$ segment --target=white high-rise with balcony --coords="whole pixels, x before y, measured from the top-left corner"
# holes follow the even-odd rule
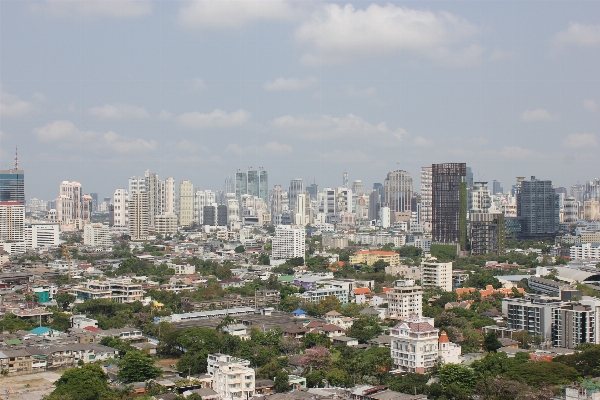
[[[129,197],[128,191],[125,189],[116,189],[113,196],[114,216],[114,226],[123,228],[128,226],[128,219]]]
[[[165,197],[164,214],[175,214],[175,178],[170,177],[165,180]]]
[[[274,259],[287,259],[305,256],[305,235],[306,235],[304,227],[285,225],[276,226],[275,235],[272,245],[272,255]]]

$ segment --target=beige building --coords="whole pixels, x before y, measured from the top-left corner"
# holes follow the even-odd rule
[[[89,299],[106,298],[121,303],[132,303],[136,301],[142,301],[144,297],[144,292],[141,284],[135,283],[130,279],[111,279],[103,281],[94,280],[85,282],[73,289],[73,293],[78,299],[84,301]]]
[[[391,266],[395,266],[400,264],[400,257],[398,253],[394,252],[384,251],[366,250],[362,250],[357,252],[352,256],[350,258],[350,263],[355,264],[366,264],[370,266],[376,262],[382,260],[387,263]]]
[[[194,185],[188,180],[182,180],[179,187],[179,220],[181,226],[187,226],[191,225],[194,221]]]
[[[95,223],[93,224],[86,224],[84,228],[84,244],[90,246],[107,247],[112,246],[111,234],[108,225]]]
[[[416,285],[415,280],[410,279],[395,281],[394,286],[390,291],[386,293],[388,305],[387,314],[388,312],[388,318],[395,319],[407,319],[411,314],[422,315],[422,298],[423,292],[421,286]]]
[[[596,221],[600,220],[600,202],[596,200],[591,199],[584,202],[584,219],[588,221]]]
[[[246,400],[252,398],[255,393],[255,370],[249,366],[249,361],[235,358],[229,355],[216,353],[208,355],[208,372],[212,377],[212,389],[218,393],[222,399],[235,400]]]
[[[147,240],[148,236],[149,225],[148,202],[148,195],[144,192],[138,192],[131,194],[131,199],[129,202],[128,232],[132,240],[139,241]]]
[[[580,242],[583,243],[600,243],[600,232],[582,232],[581,234],[581,238]]]
[[[155,223],[156,233],[175,233],[178,231],[177,216],[174,214],[162,214],[164,215],[159,215],[155,217]]]

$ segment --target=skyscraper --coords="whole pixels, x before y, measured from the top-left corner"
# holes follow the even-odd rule
[[[165,195],[164,214],[175,214],[175,178],[170,177],[165,180]]]
[[[556,194],[551,181],[547,180],[537,180],[533,175],[529,181],[524,179],[519,181],[517,192],[517,216],[521,218],[521,235],[527,237],[537,237],[554,234],[558,231],[559,217],[559,212],[558,195]]]
[[[431,166],[421,167],[421,184],[420,189],[421,193],[420,210],[420,221],[423,228],[428,231],[431,231],[432,227],[432,168]]]
[[[241,196],[245,194],[247,194],[248,189],[247,186],[247,173],[240,170],[238,170],[235,175],[235,191],[236,197],[239,202],[241,202]]]
[[[165,189],[164,182],[160,181],[157,174],[147,170],[145,173],[145,188],[148,195],[148,221],[150,227],[154,227],[155,216],[163,214],[163,202]]]
[[[355,180],[352,185],[352,192],[358,196],[360,196],[364,195],[364,186],[361,180]]]
[[[190,226],[194,221],[194,185],[188,180],[182,180],[179,187],[179,206],[180,204],[179,221],[180,225],[185,226]]]
[[[146,240],[148,236],[149,225],[148,194],[145,192],[135,192],[129,202],[128,212],[129,210],[128,225],[128,232],[132,240],[137,241]]]
[[[12,169],[10,170],[0,170],[0,202],[17,202],[25,205],[24,182],[24,171]]]
[[[231,193],[235,193],[235,183],[231,175],[228,175],[226,179],[225,178],[224,189],[225,194]]]
[[[432,242],[437,243],[460,244],[461,249],[466,250],[467,234],[467,221],[466,217],[467,209],[466,163],[445,163],[445,164],[432,164]]]
[[[411,211],[411,200],[413,196],[413,181],[408,172],[402,170],[390,171],[383,183],[384,195],[384,203],[390,208],[390,212],[402,212]]]
[[[492,195],[497,195],[495,194],[503,193],[503,189],[500,182],[496,180],[493,180],[492,189]]]
[[[114,215],[113,226],[120,227],[124,228],[128,227],[128,210],[129,204],[128,197],[128,193],[126,189],[117,189],[114,193],[113,201],[114,209],[113,207]]]
[[[247,172],[247,190],[246,194],[250,194],[252,196],[258,197],[259,195],[260,184],[258,172],[250,167],[250,168]]]
[[[59,196],[56,200],[56,204],[58,217],[58,220],[66,224],[68,224],[79,219],[83,219],[83,200],[82,187],[79,182],[62,181],[59,187]]]
[[[296,208],[296,204],[297,196],[304,191],[303,182],[302,178],[295,178],[290,180],[290,185],[288,193],[289,205],[289,210],[293,213]]]
[[[369,204],[368,219],[371,220],[375,220],[379,219],[381,203],[380,197],[380,193],[378,190],[374,190],[370,193],[369,198]]]
[[[259,196],[263,201],[267,205],[269,201],[269,194],[268,175],[267,171],[261,167],[259,169]]]
[[[316,183],[312,183],[314,184],[309,185],[306,190],[307,190],[310,196],[310,200],[317,200],[318,192],[318,186]]]

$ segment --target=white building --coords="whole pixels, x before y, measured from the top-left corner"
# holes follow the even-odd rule
[[[221,398],[231,400],[246,400],[253,397],[255,393],[255,373],[254,369],[249,367],[249,361],[235,358],[228,355],[218,354],[209,354],[208,359],[208,374],[212,376],[212,389],[218,393]]]
[[[174,214],[163,214],[155,217],[155,227],[157,233],[175,233],[178,231],[177,216]]]
[[[388,207],[381,207],[380,211],[380,215],[381,227],[384,228],[389,228],[391,225],[391,219],[390,208]]]
[[[165,195],[164,214],[175,214],[175,182],[174,178],[170,177],[165,180]]]
[[[131,303],[144,300],[144,291],[141,283],[136,283],[127,277],[123,279],[109,279],[101,281],[95,280],[83,282],[79,285],[73,288],[72,292],[77,298],[77,300],[84,301],[91,299],[104,298],[121,303]]]
[[[433,326],[433,318],[421,317],[414,314],[394,327],[390,329],[391,343],[391,355],[397,372],[406,373],[418,373],[422,374],[430,372],[433,368],[437,359],[441,357],[444,363],[459,363],[461,351],[460,346],[450,342],[444,332],[438,337],[439,330]]]
[[[178,262],[180,263],[171,263],[167,264],[169,268],[173,268],[175,272],[176,275],[190,275],[195,273],[195,265],[193,264],[182,262]]]
[[[344,289],[336,288],[323,288],[304,292],[298,296],[309,302],[317,303],[330,297],[335,297],[342,303],[348,303],[348,291]]]
[[[389,319],[405,319],[414,314],[418,315],[422,315],[422,298],[423,292],[421,286],[416,285],[414,279],[408,279],[404,280],[399,280],[395,281],[394,286],[387,294],[388,309],[387,310]]]
[[[126,189],[116,189],[113,196],[114,216],[114,221],[113,225],[116,227],[128,227],[128,215],[129,199],[129,195]]]
[[[432,166],[421,167],[421,189],[420,218],[420,222],[426,231],[431,231],[432,227]]]
[[[0,202],[0,243],[22,243],[25,248],[24,218],[25,216],[25,206],[18,202]],[[11,251],[5,248],[5,250],[11,252]]]
[[[445,291],[449,292],[452,291],[452,262],[444,263],[440,263],[427,260],[421,263],[421,284],[423,288],[432,287],[439,287]]]
[[[578,243],[570,247],[570,260],[596,260],[600,259],[600,243]]]
[[[82,189],[82,185],[78,182],[62,181],[59,187],[59,196],[56,200],[56,208],[58,216],[58,220],[67,225],[73,224],[78,220],[86,219],[88,215],[84,215],[84,210]]]
[[[300,227],[285,225],[276,226],[275,235],[272,244],[272,257],[275,259],[288,259],[298,257],[305,257],[305,237],[306,233],[304,228]]]
[[[148,236],[149,225],[148,202],[148,197],[146,192],[137,192],[132,195],[132,198],[129,202],[128,232],[132,240],[140,241],[141,240],[146,240]]]
[[[96,223],[92,224],[86,224],[84,228],[84,244],[89,246],[93,246],[106,247],[112,246],[111,234],[108,225]]]

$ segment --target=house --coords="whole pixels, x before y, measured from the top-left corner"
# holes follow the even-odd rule
[[[307,330],[304,326],[303,326],[299,324],[293,323],[291,324],[286,324],[283,328],[283,336],[288,338],[301,339],[306,334]]]
[[[230,287],[242,287],[246,284],[245,283],[244,281],[238,278],[234,278],[230,279],[224,280],[219,281],[220,286],[224,289],[226,289]]]
[[[358,339],[350,337],[344,336],[333,337],[333,345],[345,345],[350,347],[353,346],[358,346],[359,342],[358,343]]]
[[[307,314],[304,310],[300,309],[297,309],[293,311],[292,314],[295,318],[305,318]]]

